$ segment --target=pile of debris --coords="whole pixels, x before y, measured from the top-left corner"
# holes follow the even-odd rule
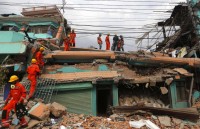
[[[119,105],[122,106],[132,106],[142,102],[144,102],[144,105],[147,106],[152,107],[165,108],[169,108],[169,105],[165,106],[165,105],[160,99],[156,99],[152,97],[148,96],[150,97],[146,97],[140,96],[140,97],[132,95],[133,96],[120,96],[119,101]]]
[[[46,104],[42,103],[42,101],[38,99],[33,100],[35,101],[29,101],[27,105],[27,109],[29,110],[29,115],[25,117],[28,122],[28,127],[25,129],[75,129],[73,128],[82,129],[97,129],[95,128],[102,129],[128,129],[135,128],[148,129],[146,128],[155,129],[162,129],[166,128],[171,129],[185,129],[192,128],[196,129],[200,128],[200,124],[191,122],[178,119],[174,117],[164,116],[157,116],[147,111],[137,110],[131,113],[115,113],[108,117],[97,117],[88,115],[68,113],[67,108],[58,103],[54,102],[50,104]],[[15,113],[12,117],[12,126],[9,128],[16,129],[21,128],[18,124],[19,120],[17,120]]]

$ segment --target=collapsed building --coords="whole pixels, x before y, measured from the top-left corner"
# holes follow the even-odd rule
[[[77,48],[72,47],[70,51],[62,51],[62,40],[70,30],[60,13],[56,8],[43,8],[42,11],[38,8],[24,9],[23,13],[24,17],[20,19],[15,17],[4,17],[0,19],[1,26],[2,39],[9,39],[4,37],[10,36],[11,42],[7,40],[0,42],[8,47],[12,44],[16,45],[18,52],[12,53],[6,52],[1,46],[0,51],[5,63],[10,65],[14,71],[24,70],[21,75],[22,81],[28,91],[30,83],[24,74],[26,66],[34,54],[38,46],[42,46],[46,47],[45,56],[46,63],[41,76],[38,82],[35,97],[43,99],[47,103],[56,101],[67,107],[67,112],[90,114],[96,116],[105,116],[112,113],[116,110],[126,111],[125,109],[132,111],[123,106],[135,106],[141,104],[153,112],[160,111],[164,112],[168,115],[172,115],[178,117],[185,115],[185,119],[198,119],[197,112],[182,111],[180,108],[190,108],[196,104],[200,96],[198,79],[199,75],[200,59],[195,57],[199,56],[198,41],[198,33],[194,30],[196,24],[194,18],[191,14],[191,8],[186,3],[175,7],[171,17],[164,22],[159,22],[157,26],[162,26],[164,38],[165,40],[156,45],[155,52],[146,52],[142,51],[134,52],[114,52],[91,49]],[[166,26],[174,27],[175,26],[180,26],[180,29],[175,32],[173,36],[167,37],[165,31]],[[20,53],[26,62],[21,63],[24,67],[15,66]],[[22,33],[16,32],[13,28],[17,29],[24,28],[25,24],[28,29]],[[54,33],[47,33],[49,26],[55,29]],[[15,43],[20,41],[20,45],[23,45],[23,52],[21,52],[21,47]],[[55,12],[60,15],[48,16]],[[11,57],[13,64],[7,62]],[[12,30],[8,29],[12,22]],[[5,96],[8,89],[5,88]],[[116,107],[113,111],[111,107]],[[137,108],[138,111],[143,108]],[[172,110],[174,109],[179,109],[181,110]]]

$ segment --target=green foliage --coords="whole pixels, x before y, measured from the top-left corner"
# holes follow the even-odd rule
[[[8,72],[9,72],[7,68],[0,66],[0,86],[2,86],[6,83],[7,77]]]

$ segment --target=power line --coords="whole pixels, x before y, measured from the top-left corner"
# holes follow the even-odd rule
[[[101,27],[114,28],[126,28],[124,27],[118,27],[123,25],[113,25],[115,26],[111,25],[95,25],[81,24],[71,24],[69,25],[80,26],[93,27]],[[130,27],[131,26],[140,26],[138,25],[126,25]],[[152,26],[152,28],[155,27],[156,26]],[[151,27],[145,27],[147,28],[151,28]],[[128,29],[132,29],[134,28],[130,28]],[[123,26],[125,26],[124,24]]]
[[[89,5],[95,6],[93,5],[98,6],[103,6],[101,5],[106,6],[118,6],[122,7],[127,6],[125,7],[129,6],[128,7],[143,6],[166,6],[164,7],[168,6],[172,6],[177,5],[179,4],[172,4],[166,3],[169,5],[164,4],[166,5],[162,4],[154,4],[156,3],[152,4],[131,4],[133,5],[129,4],[125,4],[121,5],[117,4],[104,4],[100,3],[102,4],[66,4],[69,5],[75,6],[80,5],[78,6],[83,5],[91,6]]]
[[[70,7],[72,8],[64,7],[67,9],[74,9],[72,10],[76,9],[74,10],[79,9],[89,9],[87,8],[91,9],[104,9],[108,10],[117,9],[130,10],[172,10],[170,9],[150,9],[152,8],[149,9],[145,8],[141,9],[141,8],[136,9],[132,9],[128,8],[130,9],[122,8],[108,8],[94,7]],[[103,10],[99,10],[101,11],[103,11]],[[96,10],[98,11],[100,11],[98,10]],[[114,12],[116,12],[115,10]]]
[[[115,11],[111,11],[97,10],[83,9],[71,9],[65,8],[69,10],[79,11],[83,11],[96,12],[109,13],[116,13],[127,14],[131,15],[130,14],[134,15],[134,13],[147,14],[151,14],[156,12],[150,12],[152,13],[147,12],[149,13],[137,12],[129,12]],[[167,13],[167,9],[166,11],[162,11],[163,13]]]
[[[158,1],[151,0],[153,1],[149,0],[141,1],[143,0],[139,1],[141,0],[84,0],[87,1],[96,1],[100,2],[105,1],[112,1],[123,2],[127,3],[132,2],[130,3],[137,2],[150,2],[163,3],[168,3],[170,2]]]

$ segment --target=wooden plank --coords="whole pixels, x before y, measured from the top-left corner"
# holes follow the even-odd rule
[[[136,105],[134,106],[116,106],[112,108],[113,113],[131,113],[137,110],[142,110],[150,112],[156,115],[165,115],[187,120],[196,121],[199,119],[199,116],[197,111],[188,110],[184,109],[185,110],[181,109],[171,109],[163,108],[149,107],[141,105],[139,106],[140,105]]]
[[[60,52],[51,53],[46,55],[44,58],[46,58],[50,57],[50,55],[55,59],[65,60],[67,59],[71,60],[70,59],[72,60],[77,59],[83,59],[81,60],[86,59],[107,59],[114,58],[115,56],[114,52],[109,52],[105,51],[107,52],[90,51],[58,51]]]
[[[131,57],[131,60],[135,62],[141,63],[145,63],[148,64],[148,63],[157,65],[160,64],[166,64],[181,65],[187,65],[191,67],[198,67],[199,69],[200,65],[200,59],[196,58],[180,58],[164,57],[148,57],[150,58],[144,57]]]

